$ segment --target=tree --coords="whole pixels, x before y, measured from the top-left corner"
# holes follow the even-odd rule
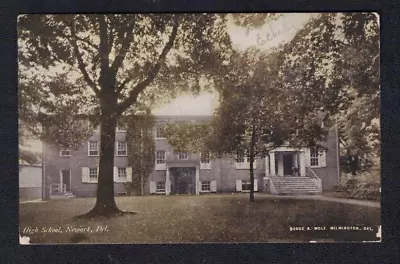
[[[143,189],[150,173],[154,170],[155,154],[155,142],[153,132],[155,121],[149,110],[145,112],[126,117],[127,125],[127,136],[126,140],[128,143],[128,166],[132,166],[132,182],[127,182],[126,186],[130,193],[143,195]]]
[[[33,153],[23,149],[26,139],[38,139],[47,144],[51,144],[57,147],[73,148],[78,149],[83,140],[89,138],[93,131],[92,128],[83,125],[83,120],[75,117],[80,116],[79,105],[83,103],[80,98],[72,98],[68,101],[61,98],[53,98],[49,100],[49,91],[64,89],[72,91],[77,88],[69,84],[65,81],[66,75],[57,75],[51,80],[41,80],[36,76],[30,76],[27,72],[27,68],[21,67],[19,74],[19,88],[18,92],[19,106],[19,150],[20,160],[32,164],[39,162],[40,158],[37,153]]]
[[[247,155],[250,161],[250,202],[254,202],[254,170],[253,163],[257,157],[264,158],[267,153],[277,147],[287,144],[297,147],[311,146],[316,147],[321,147],[318,143],[326,138],[327,130],[321,127],[321,117],[315,113],[315,108],[304,107],[304,99],[290,89],[283,89],[282,80],[278,77],[281,70],[283,54],[281,48],[269,54],[265,54],[255,49],[249,49],[242,53],[236,53],[230,64],[225,65],[221,70],[224,74],[216,79],[216,88],[220,94],[220,104],[213,118],[210,122],[195,124],[188,123],[180,124],[167,124],[166,129],[166,136],[169,143],[176,149],[183,149],[198,152],[209,151],[213,157],[231,156],[238,161]]]
[[[23,15],[19,17],[20,64],[26,67],[53,71],[58,68],[63,68],[68,73],[72,83],[84,83],[87,89],[75,91],[59,89],[48,92],[54,95],[58,92],[64,99],[77,97],[86,98],[89,105],[80,105],[87,116],[98,117],[97,121],[101,127],[100,160],[96,203],[92,210],[86,214],[87,217],[116,215],[121,213],[114,200],[113,178],[113,167],[115,135],[115,127],[120,116],[131,107],[140,102],[147,102],[149,106],[160,99],[173,96],[179,91],[185,90],[199,92],[199,77],[204,76],[211,76],[218,70],[218,66],[230,58],[230,41],[226,29],[226,15],[212,14],[126,14],[122,15]]]
[[[210,151],[209,144],[214,132],[210,120],[204,120],[206,121],[195,123],[186,122],[174,123],[168,123],[163,127],[165,136],[168,142],[175,150],[180,151],[189,151],[195,153],[208,152]]]
[[[373,13],[324,13],[317,15],[307,23],[285,47],[286,56],[282,68],[282,76],[287,76],[284,84],[287,89],[295,89],[299,87],[303,97],[310,99],[307,105],[314,108],[319,106],[323,112],[329,113],[330,123],[337,122],[339,126],[341,147],[344,148],[343,152],[350,158],[355,155],[365,161],[379,154],[379,118],[380,112],[379,79],[379,17]]]
[[[256,157],[264,158],[272,149],[286,144],[296,147],[321,147],[319,142],[325,139],[328,131],[321,126],[321,117],[315,114],[315,107],[304,107],[305,99],[283,85],[280,76],[282,57],[285,56],[280,48],[268,54],[252,49],[235,55],[235,58],[229,67],[229,73],[219,87],[222,95],[220,105],[216,112],[216,117],[213,122],[214,132],[213,141],[209,146],[213,152],[222,155],[230,155],[240,159],[245,155],[249,157],[250,171],[250,202],[254,202],[254,172],[253,163]]]

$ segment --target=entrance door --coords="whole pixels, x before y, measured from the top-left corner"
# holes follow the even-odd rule
[[[283,160],[284,174],[285,176],[292,175],[293,175],[293,169],[292,171],[293,165],[293,154],[283,154]]]
[[[173,192],[177,194],[194,194],[195,192],[194,184],[195,180],[194,181],[195,175],[195,170],[191,168],[177,168],[174,174],[175,178],[174,182],[175,184]]]
[[[65,184],[65,188],[67,188],[63,191],[70,192],[71,190],[71,171],[69,170],[62,170],[61,173],[61,184]]]

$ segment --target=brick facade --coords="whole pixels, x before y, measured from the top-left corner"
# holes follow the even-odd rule
[[[45,159],[46,193],[50,192],[49,185],[53,183],[60,183],[60,170],[70,170],[71,180],[70,191],[78,197],[84,197],[95,196],[97,184],[93,183],[82,182],[82,167],[98,167],[99,163],[99,156],[88,156],[88,142],[84,142],[78,150],[71,150],[71,155],[64,157],[59,155],[61,150],[43,143],[43,148]],[[166,151],[166,164],[168,168],[184,167],[199,168],[199,182],[216,181],[216,192],[236,192],[236,180],[249,180],[249,169],[236,169],[236,161],[232,158],[228,157],[212,160],[210,169],[200,169],[200,153],[189,153],[187,160],[178,160],[173,148],[167,143],[166,139],[156,139],[155,151]],[[329,190],[338,183],[339,178],[338,155],[337,134],[336,129],[332,129],[329,133],[327,141],[323,143],[327,148],[326,157],[326,166],[319,168],[313,168],[314,172],[321,178],[323,190]],[[265,165],[266,159],[257,158],[255,166],[255,179],[257,179],[258,191],[266,191],[265,184],[265,175],[266,177]],[[173,117],[157,117],[156,121],[158,125],[167,122],[183,121],[198,122],[203,122],[208,120],[212,117],[186,116],[188,117],[177,116]],[[150,175],[144,186],[144,194],[150,194],[151,182],[166,182],[167,170],[154,170]],[[128,164],[127,157],[115,156],[114,163],[114,167],[127,167]],[[123,183],[114,183],[115,193],[122,193],[126,191]],[[126,137],[126,132],[120,132],[116,131],[116,141],[125,141]],[[99,133],[96,131],[89,141],[99,141]]]

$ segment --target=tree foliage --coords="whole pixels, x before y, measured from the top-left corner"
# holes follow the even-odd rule
[[[237,158],[245,155],[249,157],[250,165],[250,201],[254,201],[253,187],[254,183],[254,173],[253,162],[257,157],[264,158],[270,151],[279,146],[288,145],[296,147],[321,147],[319,143],[327,136],[327,129],[321,126],[322,119],[317,108],[303,107],[307,103],[305,97],[300,97],[298,92],[283,86],[280,73],[284,56],[281,48],[267,54],[252,48],[236,55],[233,61],[229,66],[229,73],[225,76],[218,89],[221,91],[222,97],[213,122],[214,131],[213,142],[209,145],[213,152],[222,155],[229,155]]]
[[[209,142],[213,135],[213,128],[211,125],[210,120],[204,120],[206,121],[195,123],[186,122],[174,123],[168,123],[164,126],[164,130],[165,136],[169,144],[177,151],[189,151],[194,153],[209,152]]]
[[[66,81],[67,76],[64,74],[54,76],[52,79],[42,79],[38,76],[30,76],[25,67],[21,67],[19,74],[19,87],[18,91],[19,107],[19,131],[20,159],[31,164],[38,162],[39,158],[37,154],[21,149],[25,144],[25,142],[31,139],[39,139],[44,143],[52,145],[57,148],[61,147],[64,148],[77,149],[81,146],[82,142],[90,137],[93,131],[93,126],[88,125],[81,113],[80,106],[86,103],[83,97],[65,98],[60,91],[64,91],[69,92],[80,89],[79,84],[73,85]]]
[[[286,80],[283,84],[286,89],[298,90],[300,95],[309,101],[303,107],[318,108],[327,113],[331,123],[335,122],[339,123],[341,145],[345,153],[357,153],[359,157],[376,156],[379,152],[379,125],[380,107],[379,84],[379,27],[378,16],[373,13],[324,13],[316,16],[308,22],[284,48],[286,56],[282,68],[281,76]]]

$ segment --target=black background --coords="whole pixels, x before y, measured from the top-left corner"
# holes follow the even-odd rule
[[[1,19],[0,30],[0,84],[1,88],[0,99],[0,180],[1,218],[0,229],[0,263],[147,263],[309,263],[400,263],[398,233],[400,222],[399,200],[400,156],[400,116],[399,59],[400,40],[399,27],[399,8],[395,5],[396,1],[295,1],[283,0],[246,1],[223,1],[215,2],[210,0],[186,1],[163,1],[159,0],[139,1],[95,1],[85,1],[29,0],[19,1],[1,0],[0,5],[0,15]],[[292,12],[351,11],[378,11],[381,16],[381,84],[382,115],[381,119],[382,141],[382,243],[312,244],[196,244],[174,245],[60,245],[20,246],[18,232],[18,147],[17,120],[18,116],[17,105],[17,40],[16,23],[18,14],[25,13],[87,13],[106,12],[110,13],[149,12],[273,12],[276,11]]]

